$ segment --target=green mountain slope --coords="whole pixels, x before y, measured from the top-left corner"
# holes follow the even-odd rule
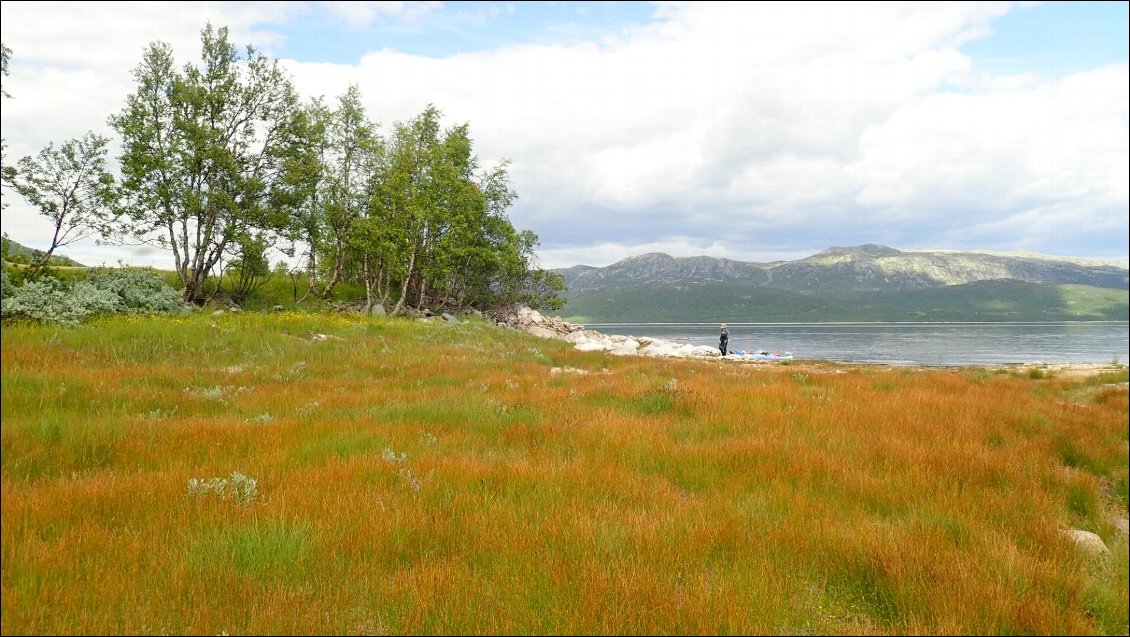
[[[1128,320],[1130,316],[1130,293],[1126,290],[1081,285],[1036,283],[1011,280],[996,280],[914,290],[807,294],[747,284],[692,283],[649,283],[631,287],[569,293],[569,302],[557,314],[573,322],[783,322],[890,321],[1055,321]]]
[[[38,258],[43,251],[30,248],[5,237],[3,239],[2,249],[4,260],[14,263],[29,263]],[[63,267],[87,267],[74,260],[59,254],[53,254],[47,265]]]

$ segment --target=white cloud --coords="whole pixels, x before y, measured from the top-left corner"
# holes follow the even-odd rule
[[[543,265],[604,264],[663,246],[676,257],[703,254],[757,261],[816,252],[828,246],[872,242],[903,246],[969,247],[1125,258],[1127,246],[1128,69],[1122,64],[1056,79],[1027,76],[997,77],[982,75],[956,47],[990,32],[992,20],[1010,9],[1003,3],[692,3],[659,4],[656,22],[588,41],[515,45],[439,58],[376,49],[351,66],[283,60],[302,92],[334,98],[358,83],[373,118],[386,126],[413,117],[433,102],[451,123],[470,122],[476,149],[486,164],[507,156],[519,199],[510,216],[516,225],[539,233]],[[142,48],[158,34],[172,43],[179,60],[195,53],[204,18],[232,26],[233,42],[277,43],[266,27],[315,6],[221,4],[218,9],[184,3],[174,29],[162,25],[157,11],[144,3],[135,28],[123,24],[113,5],[96,5],[81,21],[110,29],[89,43],[89,55],[52,53],[68,63],[49,74],[42,65],[21,70],[20,41],[9,38],[9,6],[5,3],[4,40],[13,50],[12,76],[4,84],[17,98],[3,103],[9,157],[36,151],[46,140],[81,134],[121,107]],[[345,3],[357,24],[420,7]],[[53,27],[47,19],[37,24],[44,49],[59,38],[85,39],[78,27]]]
[[[329,2],[316,3],[325,7],[330,14],[344,21],[353,27],[366,27],[381,17],[392,17],[414,19],[418,19],[440,8],[442,2],[423,2],[375,1],[368,2],[360,1],[333,1]]]
[[[1049,251],[1063,245],[1070,253],[1090,244],[1125,247],[1130,149],[1127,138],[1127,66],[1117,65],[1064,78],[980,94],[930,94],[906,103],[881,124],[867,129],[860,138],[860,158],[848,168],[862,188],[856,197],[857,204],[884,219],[928,224],[955,241]]]
[[[302,7],[284,2],[220,3],[216,2],[180,3],[3,2],[2,42],[12,50],[8,77],[4,78],[4,88],[13,98],[3,100],[3,132],[6,164],[26,155],[33,155],[50,142],[57,144],[91,131],[116,138],[106,119],[122,109],[127,95],[136,89],[131,73],[141,61],[144,50],[156,40],[171,44],[176,62],[184,64],[199,57],[201,31],[210,20],[214,28],[229,27],[231,41],[240,45],[250,43],[264,49],[281,41],[277,34],[257,29],[258,24],[282,21]],[[3,212],[2,227],[14,240],[44,250],[51,237],[49,224],[12,193],[4,192],[4,201],[11,206]],[[172,267],[171,255],[156,256],[150,250],[142,254],[127,248],[110,249],[85,240],[63,250],[80,262],[116,264],[115,254],[128,263]]]

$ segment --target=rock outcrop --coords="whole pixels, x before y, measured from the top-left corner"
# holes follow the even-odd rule
[[[710,346],[685,344],[679,344],[649,337],[639,337],[620,335],[606,335],[594,330],[588,330],[555,317],[548,317],[528,307],[520,307],[513,313],[498,321],[498,323],[544,338],[556,338],[574,343],[576,349],[583,351],[606,351],[615,355],[635,355],[659,357],[694,358],[720,358],[719,350]]]

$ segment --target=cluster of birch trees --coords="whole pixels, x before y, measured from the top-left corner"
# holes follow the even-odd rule
[[[299,259],[309,282],[301,298],[330,298],[340,282],[363,284],[369,306],[380,303],[398,313],[406,308],[485,309],[517,303],[553,310],[563,305],[561,276],[535,267],[536,233],[515,230],[506,213],[517,197],[510,184],[507,162],[488,167],[479,166],[467,123],[443,128],[441,112],[433,106],[382,133],[366,111],[356,85],[334,100],[302,100],[278,63],[249,47],[241,51],[230,43],[227,28],[201,30],[201,63],[178,67],[168,44],[151,43],[134,73],[136,85],[121,111],[108,119],[121,141],[118,178],[105,165],[109,139],[91,133],[5,167],[5,183],[55,223],[55,237],[45,259],[61,244],[94,234],[116,242],[156,245],[171,251],[186,303],[204,300],[210,279],[226,272],[237,297],[269,270],[268,255],[273,247]]]

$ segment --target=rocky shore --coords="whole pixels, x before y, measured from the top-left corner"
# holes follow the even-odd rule
[[[717,346],[682,344],[656,338],[619,335],[608,335],[573,324],[555,317],[549,317],[527,307],[522,307],[512,314],[498,321],[501,324],[546,338],[556,338],[574,343],[575,348],[582,351],[606,351],[614,355],[634,355],[656,357],[710,359],[753,360],[734,355],[722,357]]]
[[[521,307],[512,313],[496,321],[500,324],[546,338],[556,338],[574,343],[576,349],[583,351],[606,351],[615,355],[636,355],[658,357],[731,360],[741,362],[767,362],[734,355],[721,356],[718,348],[711,346],[682,344],[655,338],[620,335],[607,335],[549,316],[527,307]],[[1087,363],[1032,362],[1020,364],[991,366],[1024,374],[1039,372],[1059,376],[1085,376],[1125,370],[1125,366],[1115,363]]]
[[[692,358],[704,358],[719,357],[719,352],[716,348],[675,343],[648,337],[636,337],[620,335],[608,335],[573,324],[555,317],[549,317],[527,307],[520,307],[512,314],[498,321],[501,324],[546,338],[556,338],[574,343],[575,348],[582,351],[606,351],[615,355],[635,355]]]

